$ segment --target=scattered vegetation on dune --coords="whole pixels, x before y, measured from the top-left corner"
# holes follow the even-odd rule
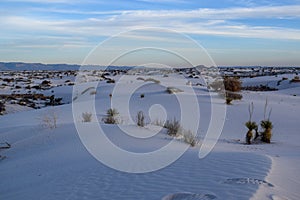
[[[258,132],[258,124],[257,126],[256,122],[252,121],[252,117],[254,109],[254,106],[252,102],[249,106],[249,114],[250,116],[249,121],[246,122],[245,125],[248,129],[248,131],[246,135],[246,143],[250,145],[253,137],[253,130],[255,130],[255,134],[254,139],[255,140],[259,138],[262,142],[269,143],[271,142],[272,134],[273,124],[270,120],[270,117],[272,110],[271,108],[268,112],[268,100],[267,98],[266,101],[264,108],[264,118],[260,123],[260,125],[263,130],[262,132]],[[267,111],[268,113],[268,117],[267,115]]]
[[[173,137],[183,137],[183,141],[188,144],[192,146],[194,146],[198,143],[197,139],[194,134],[190,130],[186,130],[181,126],[179,121],[175,118],[172,120],[167,120],[164,125],[163,127],[167,129],[167,134]]]
[[[257,86],[247,86],[242,88],[243,90],[256,91],[275,91],[279,90],[277,88],[273,88],[266,85],[261,85]],[[279,83],[276,85],[280,85],[280,81]]]

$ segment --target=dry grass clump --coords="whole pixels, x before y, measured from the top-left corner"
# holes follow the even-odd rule
[[[180,122],[174,118],[173,120],[167,120],[164,125],[164,128],[168,129],[167,130],[167,134],[171,136],[177,136],[179,132],[180,127],[181,129]]]
[[[175,137],[182,136],[184,141],[185,142],[190,145],[193,146],[195,146],[198,142],[195,136],[190,130],[186,130],[182,128],[179,121],[174,118],[173,120],[167,120],[163,127],[167,129],[167,134],[173,137]]]
[[[108,115],[103,119],[104,123],[109,124],[118,124],[118,120],[117,118],[119,114],[119,113],[115,108],[112,108],[108,109],[106,114]]]
[[[41,123],[41,126],[45,128],[53,129],[57,128],[57,124],[58,116],[56,112],[57,111],[52,110],[48,112],[41,117],[39,119]]]
[[[87,112],[83,112],[85,113],[82,113],[82,116],[83,122],[91,122],[92,120],[92,113]]]

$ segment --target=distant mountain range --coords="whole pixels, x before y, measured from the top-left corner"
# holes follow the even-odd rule
[[[27,70],[25,71],[38,70],[52,70],[50,71],[58,70],[62,71],[73,70],[80,70],[78,69],[82,66],[74,64],[51,64],[33,63],[13,62],[0,62],[0,70],[4,71],[5,70],[18,71]],[[121,70],[119,69],[126,70],[130,69],[133,67],[127,66],[109,66],[108,69],[111,70]],[[107,67],[101,66],[92,65],[90,66],[84,66],[84,68],[89,70],[100,69],[104,69]]]
[[[61,71],[74,70],[79,70],[79,68],[83,66],[75,64],[51,64],[33,63],[13,62],[0,62],[0,70],[3,71],[9,70],[14,71],[20,71],[24,70],[28,71],[37,70],[49,70],[53,71],[57,70]],[[271,67],[263,66],[265,67],[259,66],[217,66],[220,70],[228,68],[247,68],[251,69],[258,68],[267,68],[282,69],[286,69],[290,68],[295,69],[300,67]],[[135,68],[135,66],[111,66],[107,67],[108,70],[129,70]],[[102,70],[106,69],[106,67],[104,66],[91,65],[87,66],[84,66],[84,69],[89,70]],[[200,70],[208,67],[206,67],[202,65],[201,65],[194,67]],[[138,68],[144,68],[140,66],[139,66]]]

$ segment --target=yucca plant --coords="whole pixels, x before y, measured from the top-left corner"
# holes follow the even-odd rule
[[[263,142],[270,143],[271,141],[273,125],[271,121],[270,122],[270,117],[272,110],[271,108],[268,115],[268,117],[267,119],[266,115],[268,108],[268,99],[266,99],[266,101],[264,109],[264,120],[262,120],[260,124],[261,126],[264,130],[262,133],[262,137],[261,139]]]
[[[262,134],[262,140],[263,142],[270,143],[271,142],[272,132],[273,125],[271,121],[269,120],[262,120],[260,126],[261,124],[261,126],[264,130]]]
[[[137,115],[137,125],[141,127],[144,127],[145,124],[144,119],[145,121],[144,113],[141,111],[139,111]]]
[[[249,121],[245,123],[245,125],[248,129],[248,131],[246,135],[246,140],[247,144],[251,144],[251,139],[253,138],[253,134],[252,131],[257,129],[258,127],[256,123],[256,122]]]
[[[248,129],[248,131],[246,135],[246,140],[247,144],[251,144],[251,141],[253,137],[253,133],[252,132],[253,130],[257,130],[258,126],[257,126],[256,122],[254,122],[252,121],[252,117],[254,109],[254,107],[253,102],[249,105],[248,109],[249,113],[250,118],[249,116],[249,121],[246,122],[245,125]]]

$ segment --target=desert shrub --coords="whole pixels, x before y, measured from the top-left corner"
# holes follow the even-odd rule
[[[82,116],[83,122],[91,122],[92,120],[92,113],[87,112],[83,112],[85,113],[82,113]]]
[[[138,77],[137,80],[140,80],[145,81],[145,79],[141,77]]]
[[[119,113],[116,109],[112,108],[108,109],[106,114],[108,115],[104,118],[104,123],[109,124],[117,124],[118,122],[117,115],[118,117]]]
[[[231,99],[231,101],[234,100],[238,100],[242,99],[242,95],[238,93],[229,91],[226,91],[226,99]]]
[[[160,84],[160,81],[153,78],[148,78],[143,81],[148,82],[154,82],[152,83]]]
[[[43,80],[45,81],[42,81],[41,85],[46,85],[47,86],[51,85],[51,81],[47,80]]]
[[[300,80],[299,76],[295,76],[290,82],[300,82]]]
[[[241,82],[239,78],[237,77],[226,77],[228,76],[224,77],[224,81],[223,79],[225,90],[228,91],[235,92],[239,92],[241,89]]]
[[[223,83],[224,81],[224,86],[226,94],[226,99],[238,100],[242,99],[242,95],[237,92],[240,92],[241,90],[241,82],[239,78],[235,77],[225,77]]]
[[[6,110],[5,107],[5,103],[1,102],[0,103],[0,115],[2,115],[5,111]]]
[[[175,87],[167,87],[166,91],[168,92],[166,93],[173,94],[182,92],[184,91],[180,89]]]
[[[97,93],[97,91],[95,90],[93,91],[92,92],[91,90],[90,95],[96,95]]]
[[[225,101],[226,99],[226,104],[229,105],[231,105],[231,103],[233,99],[228,97],[226,97]]]
[[[153,121],[152,124],[153,124],[157,126],[164,127],[164,121],[162,120],[157,119]]]
[[[49,98],[49,102],[46,102],[45,105],[48,106],[54,106],[61,105],[64,104],[60,101],[62,101],[62,98],[55,98],[55,95],[51,95]]]
[[[224,90],[225,90],[225,95],[224,93],[220,94],[223,96],[223,95],[225,96],[226,104],[230,105],[233,100],[238,100],[242,99],[242,95],[238,93],[240,92],[242,87],[240,86],[242,85],[240,79],[237,77],[229,77],[225,76],[223,80],[216,80],[208,86],[215,90],[221,92]]]
[[[167,134],[171,136],[176,136],[178,134],[181,127],[180,124],[180,122],[174,118],[173,120],[167,120],[164,125],[164,128],[168,129],[167,130]]]
[[[107,83],[111,83],[111,84],[115,83],[115,80],[114,79],[110,79],[105,82]]]
[[[144,127],[145,123],[144,122],[145,119],[144,114],[142,111],[139,111],[137,114],[137,125],[141,127]]]
[[[274,91],[278,90],[277,88],[273,88],[266,85],[262,85],[262,84],[258,86],[247,86],[242,88],[243,90],[256,91]],[[281,84],[281,80],[280,80],[277,82],[277,86],[279,86]]]
[[[58,116],[56,112],[52,110],[53,111],[50,111],[46,114],[40,118],[42,127],[47,128],[48,128],[52,129],[57,128],[57,124]]]
[[[186,142],[186,143],[191,145],[193,147],[197,144],[197,140],[196,138],[190,130],[186,131],[183,131],[184,142]]]

